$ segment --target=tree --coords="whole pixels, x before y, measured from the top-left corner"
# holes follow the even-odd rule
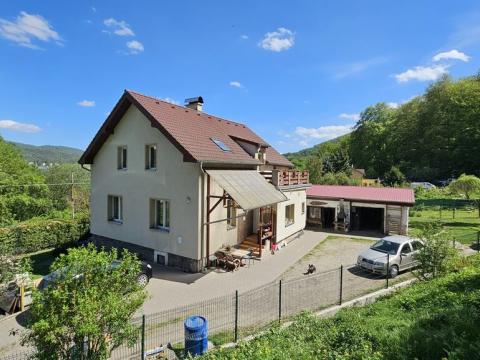
[[[427,224],[424,228],[420,237],[424,245],[417,255],[416,260],[419,262],[419,266],[415,273],[419,278],[425,280],[443,275],[449,272],[450,268],[454,261],[458,256],[456,249],[452,246],[452,242],[449,238],[449,234],[441,230],[441,225],[436,223],[432,224]]]
[[[76,211],[80,210],[80,211],[88,209],[90,189],[90,173],[77,164],[59,164],[48,169],[45,174],[46,181],[49,185],[51,195],[54,205],[57,210],[64,210],[72,205],[72,201],[73,199]],[[76,185],[71,185],[72,179],[73,175],[73,180]]]
[[[404,175],[397,166],[393,166],[384,174],[384,178],[383,183],[388,186],[399,186],[405,183],[406,179]]]
[[[474,175],[470,175],[462,174],[459,178],[453,181],[449,186],[450,191],[456,194],[463,195],[467,200],[471,199],[471,197],[475,195],[480,194],[480,179]]]
[[[46,214],[52,210],[52,202],[49,196],[49,190],[41,173],[25,161],[20,152],[15,146],[6,142],[0,137],[0,225],[7,225],[14,221],[22,221],[32,217]]]
[[[31,309],[31,321],[28,326],[29,330],[23,341],[36,347],[36,359],[71,359],[90,360],[107,359],[113,349],[125,343],[133,344],[138,334],[138,328],[130,322],[132,316],[142,305],[146,297],[145,291],[137,285],[136,278],[140,270],[140,265],[135,255],[125,250],[122,254],[122,259],[116,267],[111,265],[117,258],[117,252],[113,250],[109,252],[98,251],[91,245],[86,248],[71,248],[66,255],[62,255],[52,264],[51,271],[57,271],[58,277],[44,289],[35,293]]]

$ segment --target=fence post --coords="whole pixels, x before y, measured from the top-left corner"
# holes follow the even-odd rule
[[[278,314],[279,318],[279,322],[281,322],[282,312],[282,280],[280,280],[279,283],[279,312]]]
[[[343,297],[343,263],[340,267],[340,281],[339,298],[339,305],[342,305]]]
[[[142,360],[144,359],[145,349],[145,314],[143,314],[142,317],[142,322],[141,339],[141,358]]]
[[[387,263],[386,280],[386,286],[387,290],[389,286],[390,268],[389,262],[390,258],[390,255],[391,254],[387,253]]]
[[[477,252],[479,252],[480,254],[480,231],[478,231],[477,234]]]
[[[238,340],[238,305],[239,303],[238,290],[236,290],[235,295],[235,321],[234,338],[234,342],[237,342]]]

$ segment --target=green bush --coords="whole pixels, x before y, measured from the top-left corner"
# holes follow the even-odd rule
[[[20,254],[33,252],[52,247],[57,247],[74,242],[86,236],[89,231],[89,220],[88,216],[83,215],[75,219],[51,219],[35,218],[11,226],[0,228],[0,243],[10,246],[14,249],[15,254]]]

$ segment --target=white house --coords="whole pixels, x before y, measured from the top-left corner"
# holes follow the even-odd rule
[[[308,172],[292,171],[293,165],[245,125],[202,112],[203,98],[188,99],[186,108],[126,90],[78,162],[83,165],[91,164],[91,231],[94,241],[100,245],[127,248],[140,254],[144,259],[194,272],[201,271],[215,251],[227,245],[254,249],[257,256],[261,257],[262,251],[282,242],[303,229],[306,222],[306,189],[309,185]]]

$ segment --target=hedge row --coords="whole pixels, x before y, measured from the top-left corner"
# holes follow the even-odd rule
[[[89,218],[85,216],[78,217],[80,218],[67,220],[61,219],[40,219],[38,218],[25,221],[11,226],[0,228],[0,243],[14,250],[15,254],[21,254],[39,251],[48,248],[62,246],[80,240],[89,234]]]

